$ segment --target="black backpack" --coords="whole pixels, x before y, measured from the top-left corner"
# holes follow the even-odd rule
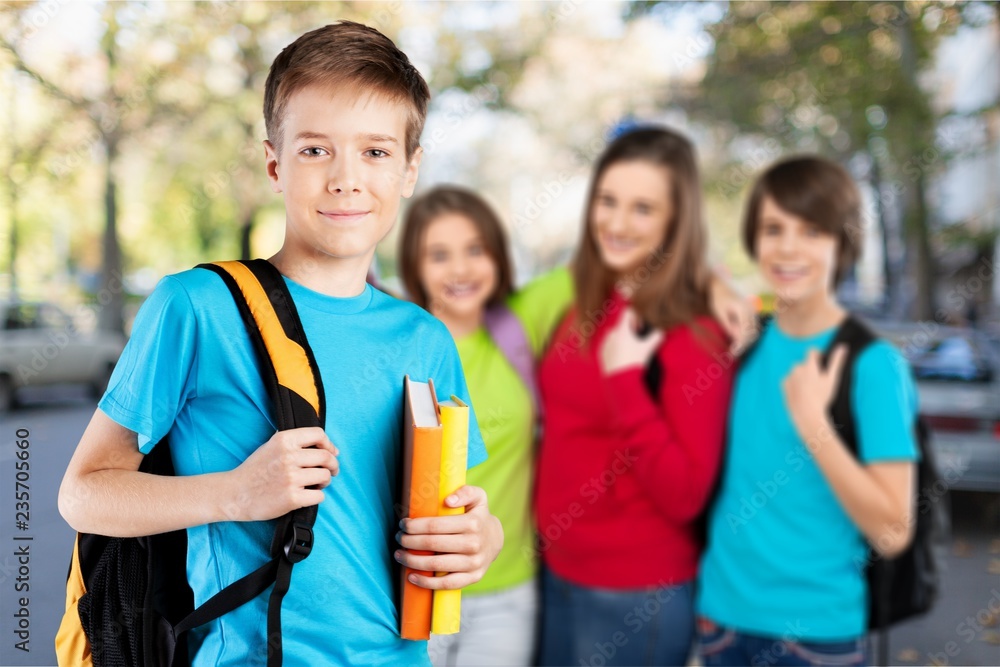
[[[289,587],[293,565],[310,555],[317,505],[292,511],[278,520],[271,546],[272,560],[226,587],[195,610],[186,575],[187,535],[185,530],[138,538],[120,538],[78,533],[67,582],[67,608],[56,638],[56,650],[59,666],[132,667],[179,667],[189,664],[185,632],[218,618],[252,600],[273,584],[267,615],[268,667],[276,667],[282,663],[281,602]],[[283,276],[268,262],[260,259],[242,262],[224,262],[198,265],[219,274],[232,294],[255,348],[280,430],[325,425],[325,398],[320,374]],[[162,440],[143,458],[140,471],[154,474],[174,475],[167,439]]]
[[[911,543],[902,553],[890,559],[880,556],[874,549],[870,549],[867,559],[857,565],[865,571],[868,587],[868,626],[870,631],[879,633],[879,649],[878,664],[888,664],[888,628],[900,622],[928,612],[938,597],[940,585],[940,561],[936,550],[947,534],[947,488],[938,471],[930,441],[930,430],[922,417],[918,416],[914,425],[914,435],[920,458],[917,464],[915,524]],[[839,386],[830,410],[831,417],[839,436],[857,457],[858,451],[858,436],[851,404],[851,389],[855,361],[868,346],[878,340],[878,336],[855,316],[849,315],[842,324],[822,359],[824,367],[833,349],[840,344],[846,344],[847,354]]]

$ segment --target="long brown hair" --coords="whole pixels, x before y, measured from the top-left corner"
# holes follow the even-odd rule
[[[496,305],[510,295],[513,289],[513,272],[509,256],[507,238],[499,218],[486,201],[470,190],[456,186],[438,186],[413,200],[407,211],[400,239],[398,260],[400,277],[411,301],[425,309],[429,308],[429,300],[421,279],[420,263],[423,252],[423,242],[426,231],[433,221],[446,214],[452,213],[462,215],[472,222],[481,236],[485,251],[496,265],[497,273],[497,285],[486,306]]]
[[[598,160],[591,183],[579,247],[572,266],[576,289],[576,321],[580,323],[598,317],[616,282],[625,278],[636,286],[630,302],[646,323],[664,330],[709,313],[707,291],[709,274],[706,259],[707,235],[702,218],[700,182],[694,148],[686,138],[668,128],[647,128],[632,131],[619,137],[608,146]],[[618,274],[603,263],[591,225],[597,189],[604,174],[615,163],[639,161],[667,168],[673,215],[667,224],[663,242],[643,265],[625,275]]]

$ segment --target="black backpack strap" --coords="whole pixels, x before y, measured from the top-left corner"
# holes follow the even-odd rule
[[[847,350],[841,376],[832,402],[828,411],[838,435],[848,447],[857,459],[859,456],[859,448],[851,397],[857,359],[868,346],[877,340],[877,335],[856,317],[849,314],[841,324],[828,347],[821,356],[821,367],[826,368],[833,350],[840,345],[845,345]]]
[[[325,425],[325,396],[319,370],[287,286],[279,271],[265,259],[198,265],[218,274],[230,290],[255,348],[265,383],[274,408],[279,430]],[[271,547],[271,561],[220,591],[176,626],[174,633],[178,634],[222,616],[259,595],[273,582],[274,586],[269,600],[267,625],[268,667],[277,667],[282,663],[281,602],[290,585],[292,566],[309,555],[313,541],[313,529],[318,509],[316,505],[293,510],[278,520]]]
[[[758,347],[765,328],[774,317],[772,313],[759,313],[756,315],[757,335],[738,355],[738,361],[740,365],[745,364],[754,353]]]

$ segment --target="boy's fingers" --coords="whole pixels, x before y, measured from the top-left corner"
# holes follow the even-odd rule
[[[401,530],[410,535],[457,535],[476,530],[475,524],[470,524],[470,519],[476,519],[466,514],[461,515],[407,519],[400,523]]]
[[[441,576],[430,576],[414,573],[409,576],[409,580],[416,585],[420,587],[435,590],[449,590],[460,589],[470,585],[482,578],[466,572],[457,572]]]
[[[323,491],[318,489],[302,489],[297,496],[299,507],[306,507],[320,504],[325,499],[325,495]]]
[[[280,432],[287,443],[293,446],[302,448],[315,447],[327,450],[336,455],[340,453],[327,436],[324,430],[318,427],[301,427]]]
[[[466,572],[476,569],[476,564],[470,556],[461,554],[417,554],[400,548],[394,554],[394,558],[405,567],[428,572],[436,572],[457,573]]]
[[[470,555],[476,553],[481,545],[479,538],[465,534],[423,534],[413,535],[400,532],[397,536],[397,543],[405,549],[419,551],[431,551],[443,554],[463,554]]]
[[[464,485],[446,498],[445,503],[451,508],[465,507],[468,512],[473,508],[487,503],[487,496],[485,490],[479,487],[468,485]]]
[[[836,346],[831,355],[828,363],[827,372],[835,378],[840,376],[847,354],[847,346],[841,343]]]
[[[330,484],[331,475],[329,470],[325,468],[304,468],[295,477],[297,486],[308,487],[315,486],[319,488],[323,488]]]
[[[296,456],[296,461],[300,467],[307,468],[316,468],[320,467],[328,469],[332,471],[339,468],[338,462],[335,456],[329,451],[313,448],[303,450]]]

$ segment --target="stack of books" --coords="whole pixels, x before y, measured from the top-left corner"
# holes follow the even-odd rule
[[[403,435],[404,449],[401,506],[401,517],[418,518],[462,514],[465,508],[446,507],[443,500],[466,483],[469,407],[456,397],[441,402],[437,400],[432,380],[425,383],[413,381],[407,376],[404,380],[404,416]],[[411,584],[407,578],[413,572],[429,576],[433,574],[403,567],[401,573],[400,632],[402,639],[427,640],[431,634],[455,634],[460,628],[461,590],[431,590]],[[432,552],[412,552],[428,556]],[[440,577],[447,573],[435,573]]]

